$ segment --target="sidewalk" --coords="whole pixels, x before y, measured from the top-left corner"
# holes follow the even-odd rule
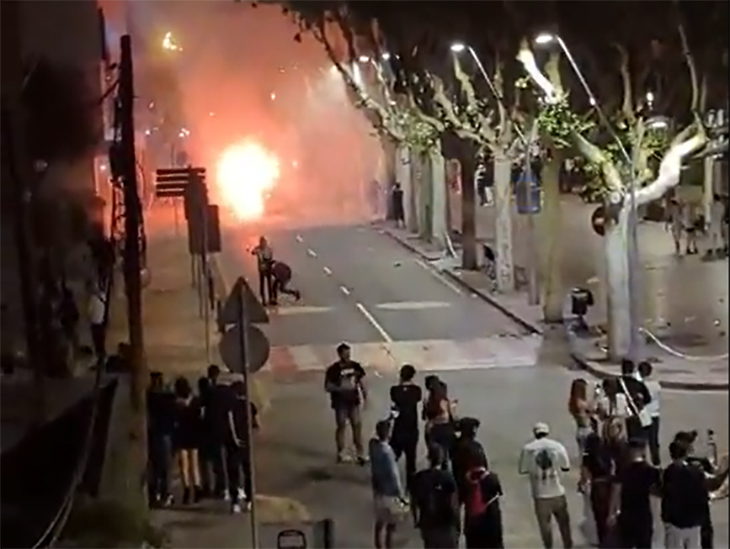
[[[211,352],[207,355],[205,347],[205,325],[199,313],[198,296],[191,283],[190,266],[185,230],[182,226],[177,235],[165,212],[153,209],[146,220],[148,265],[151,273],[150,284],[143,292],[143,313],[146,356],[149,370],[162,372],[167,383],[179,376],[187,376],[195,389],[198,378],[205,375],[208,364],[214,363],[222,365],[217,349],[218,337],[215,331],[215,316],[211,314],[210,332]],[[226,506],[220,506],[215,502],[206,502],[183,509],[156,510],[151,518],[154,525],[162,529],[175,547],[245,547],[250,544],[246,516],[231,517]],[[122,452],[114,452],[114,448],[128,439],[125,419],[130,410],[126,387],[121,387],[115,402],[108,440],[107,459],[102,485],[102,494],[125,488],[119,484],[126,482],[114,472],[126,469]],[[303,520],[307,518],[307,511],[298,501],[269,495],[261,495],[261,521]],[[121,305],[111,320],[108,339],[109,350],[114,349],[119,342],[127,341],[126,311],[121,289],[115,297]],[[253,399],[264,411],[268,405],[267,391],[263,383],[255,381]],[[259,462],[255,465],[258,477],[274,474],[269,464]],[[227,294],[228,288],[218,286],[215,293],[222,295]],[[173,491],[179,500],[179,486],[174,482]]]
[[[727,286],[698,284],[698,280],[727,278],[727,264],[723,262],[702,263],[694,257],[687,258],[687,264],[678,263],[679,269],[672,269],[674,258],[660,255],[661,248],[657,245],[644,255],[645,272],[663,268],[663,277],[654,277],[657,284],[678,285],[684,282],[684,290],[656,296],[662,298],[675,316],[681,313],[698,315],[684,317],[680,323],[665,322],[658,326],[648,322],[651,332],[659,336],[661,343],[692,357],[709,357],[727,354],[727,297],[713,300],[707,299],[706,288],[727,294]],[[525,294],[498,295],[492,292],[487,276],[480,272],[466,272],[459,270],[457,259],[444,259],[443,253],[404,230],[384,225],[378,225],[382,231],[410,250],[435,264],[450,279],[489,303],[534,333],[543,333],[542,307],[529,305]],[[648,343],[647,351],[654,366],[656,378],[667,388],[689,390],[728,390],[728,361],[726,357],[713,360],[689,360],[674,356],[653,343]],[[602,338],[580,338],[570,335],[569,340],[572,357],[580,367],[599,377],[617,375],[620,365],[607,363],[601,346],[605,344]],[[594,307],[590,320],[592,325],[601,324],[605,314],[602,307]],[[654,227],[642,226],[643,243],[649,238],[659,241]],[[565,255],[578,264],[581,252],[566,248]],[[703,312],[701,306],[713,301],[716,306]],[[574,237],[571,241],[586,241],[582,233],[578,239]],[[583,273],[588,271],[587,261],[583,261]],[[647,294],[652,294],[652,287],[648,287]],[[593,291],[598,296],[598,290],[594,286]],[[693,293],[698,301],[691,300]]]

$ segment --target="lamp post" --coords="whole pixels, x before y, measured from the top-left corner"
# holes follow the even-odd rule
[[[613,140],[617,143],[620,152],[629,167],[630,187],[630,206],[628,219],[629,229],[629,240],[627,248],[630,327],[630,336],[629,358],[636,361],[640,358],[642,346],[638,280],[639,257],[638,252],[638,221],[636,197],[636,165],[634,157],[630,155],[603,111],[569,49],[560,36],[556,34],[542,33],[535,38],[535,44],[542,45],[557,44],[565,55],[587,96],[590,104],[596,111],[601,122],[609,132]]]

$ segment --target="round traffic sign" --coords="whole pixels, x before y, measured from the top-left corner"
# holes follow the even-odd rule
[[[602,205],[596,208],[591,217],[591,224],[594,232],[600,236],[605,236],[606,230],[606,208]]]
[[[219,352],[223,362],[231,372],[244,373],[244,350],[242,345],[241,330],[240,325],[234,325],[225,331],[219,342]],[[247,347],[248,369],[252,374],[263,368],[269,357],[270,351],[270,343],[265,334],[257,326],[249,325],[247,329]]]

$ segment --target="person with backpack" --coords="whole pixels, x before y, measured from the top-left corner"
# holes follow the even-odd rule
[[[644,407],[650,403],[652,398],[650,393],[643,380],[637,379],[635,366],[632,360],[624,359],[621,364],[621,375],[616,379],[618,392],[625,395],[626,401],[628,408],[628,415],[625,420],[626,422],[626,434],[628,439],[645,438],[645,425],[642,421]],[[650,416],[647,423],[651,423]]]
[[[540,422],[533,427],[534,439],[523,447],[519,460],[519,474],[529,475],[537,520],[544,548],[553,548],[552,517],[556,520],[562,539],[564,548],[570,549],[573,545],[570,517],[564,488],[561,481],[561,475],[571,470],[567,450],[562,443],[549,437],[550,430],[547,424]]]
[[[504,549],[502,516],[499,500],[504,494],[498,476],[489,470],[488,462],[483,452],[476,451],[471,454],[465,478],[464,529],[467,549]]]
[[[429,467],[416,473],[414,477],[411,492],[411,503],[416,526],[421,534],[424,549],[458,549],[460,529],[460,515],[457,484],[452,474],[443,468],[447,455],[441,446],[434,445],[428,448],[428,455]]]
[[[271,269],[273,264],[273,250],[264,236],[259,237],[259,244],[253,249],[251,253],[256,256],[257,260],[258,273],[259,277],[259,290],[262,305],[266,305],[274,300],[273,291],[273,281]]]

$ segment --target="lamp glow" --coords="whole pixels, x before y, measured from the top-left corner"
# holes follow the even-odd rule
[[[535,43],[539,45],[546,45],[551,43],[555,41],[556,39],[555,35],[548,33],[540,33],[535,39]]]
[[[459,53],[464,51],[467,49],[466,48],[465,44],[458,42],[456,43],[455,43],[450,46],[450,50],[455,53]]]

